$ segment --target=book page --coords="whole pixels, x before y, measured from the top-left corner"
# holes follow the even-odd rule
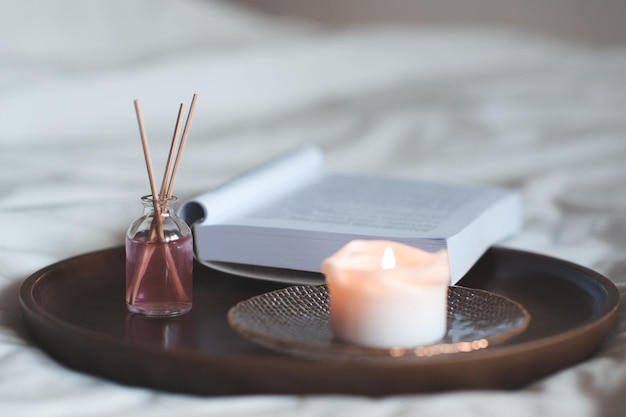
[[[323,156],[320,150],[314,146],[304,146],[251,170],[220,186],[185,202],[179,210],[179,214],[189,225],[201,221],[200,225],[214,224],[245,213],[280,197],[312,181],[320,175],[323,162]]]
[[[265,205],[241,218],[237,218],[236,224],[252,226],[353,234],[402,237],[446,238],[459,231],[485,208],[502,196],[502,190],[395,179],[335,174],[327,174],[315,182],[284,197]]]

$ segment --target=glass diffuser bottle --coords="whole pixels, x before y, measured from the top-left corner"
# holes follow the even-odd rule
[[[143,206],[143,215],[131,224],[126,233],[126,305],[130,312],[153,316],[175,316],[188,312],[192,307],[193,238],[190,228],[175,212],[177,198],[173,196],[155,201],[152,196],[145,196],[141,199]]]

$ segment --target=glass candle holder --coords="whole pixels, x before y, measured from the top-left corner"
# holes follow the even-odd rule
[[[150,196],[143,196],[141,200],[143,207],[143,215],[129,226],[126,236],[126,303],[129,311],[150,316],[175,316],[188,312],[192,307],[193,238],[189,226],[175,213],[176,197],[156,201]]]

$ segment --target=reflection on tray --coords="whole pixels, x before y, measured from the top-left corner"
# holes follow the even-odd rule
[[[128,312],[126,318],[126,340],[133,344],[149,346],[166,350],[170,350],[187,347],[193,338],[193,324],[190,315],[168,318],[160,318],[148,317]]]

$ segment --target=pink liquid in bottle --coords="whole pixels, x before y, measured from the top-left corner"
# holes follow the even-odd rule
[[[127,307],[131,312],[154,316],[173,316],[183,314],[189,311],[192,306],[193,239],[191,234],[169,242],[147,241],[145,236],[126,237],[126,297]]]

